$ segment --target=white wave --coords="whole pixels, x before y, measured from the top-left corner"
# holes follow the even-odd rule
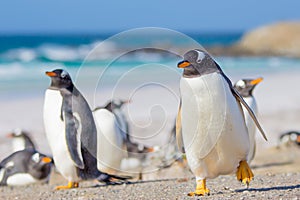
[[[2,57],[13,60],[18,60],[26,62],[32,61],[32,60],[36,59],[37,55],[34,49],[26,48],[19,48],[17,49],[12,49],[3,54]]]
[[[40,56],[44,57],[50,60],[63,61],[68,61],[79,60],[86,55],[87,52],[82,50],[84,50],[85,49],[80,49],[77,47],[65,46],[50,44],[45,44],[41,46],[36,50],[39,52]]]

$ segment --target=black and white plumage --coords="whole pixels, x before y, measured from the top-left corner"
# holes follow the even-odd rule
[[[184,54],[184,60],[178,63],[178,67],[184,69],[180,84],[181,100],[177,118],[176,131],[179,147],[179,149],[185,152],[187,160],[191,170],[196,177],[197,186],[195,192],[188,193],[191,195],[204,195],[210,193],[206,186],[206,179],[236,172],[237,178],[247,184],[251,181],[253,175],[246,161],[249,150],[249,138],[241,105],[245,106],[254,121],[265,138],[265,135],[256,118],[253,112],[240,95],[233,87],[230,81],[218,65],[206,51],[195,49]]]
[[[12,138],[12,148],[13,152],[14,152],[26,149],[34,149],[36,148],[34,143],[30,137],[29,133],[18,128],[18,129],[13,130],[12,132],[7,135],[7,137]]]
[[[0,164],[0,185],[18,186],[23,185],[38,183],[44,183],[48,181],[51,171],[52,163],[52,159],[43,154],[42,154],[31,148],[32,149],[26,149],[19,151],[15,152],[3,160]]]
[[[253,91],[256,86],[264,79],[262,78],[259,78],[255,79],[243,79],[239,80],[234,84],[234,88],[238,91],[245,101],[249,106],[256,116],[258,115],[258,112],[256,100],[254,96],[253,95]],[[246,123],[248,129],[250,144],[249,155],[248,153],[247,161],[250,162],[252,161],[255,155],[256,147],[256,143],[255,139],[256,133],[256,126],[254,122],[249,114],[247,110],[244,106],[242,106]]]
[[[100,167],[104,170],[117,170],[126,171],[128,172],[140,168],[143,162],[144,154],[152,150],[152,148],[145,147],[144,145],[133,142],[129,130],[129,125],[122,108],[126,104],[130,101],[126,101],[117,99],[112,99],[104,106],[95,108],[94,111],[95,120],[97,121],[97,126],[99,131],[103,136],[104,139],[100,142],[106,143],[102,145],[102,151],[101,151],[103,155],[101,160],[102,160],[103,165]],[[103,158],[105,154],[113,154],[114,156],[110,158]]]
[[[97,131],[92,112],[86,100],[74,85],[69,74],[64,70],[58,69],[51,72],[45,72],[51,79],[51,86],[46,90],[44,106],[44,123],[47,137],[53,156],[54,161],[57,169],[69,182],[67,186],[58,186],[57,189],[65,189],[77,187],[80,180],[93,179],[101,176],[104,181],[112,180],[110,178],[117,178],[122,179],[124,178],[106,174],[98,170],[97,165],[97,155],[99,147],[99,143],[97,140]]]
[[[129,173],[139,173],[140,178],[141,176],[142,166],[146,158],[146,154],[153,151],[153,148],[137,143],[133,141],[130,132],[129,124],[124,113],[122,109],[123,106],[131,101],[116,99],[112,99],[104,106],[95,108],[93,112],[97,123],[98,130],[104,139],[101,140],[102,144],[102,151],[99,153],[103,155],[101,159],[102,163],[100,167],[105,171],[116,170],[125,171]],[[103,156],[108,154],[115,155],[110,158]]]

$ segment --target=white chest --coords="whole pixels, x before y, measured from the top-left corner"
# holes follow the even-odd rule
[[[8,177],[7,181],[7,185],[12,186],[18,186],[31,184],[39,182],[42,182],[42,180],[38,180],[34,178],[34,177],[29,174],[25,173],[17,173],[19,174],[10,175],[12,176]],[[45,178],[44,182],[46,180]]]
[[[195,78],[182,78],[180,85],[182,104],[181,110],[182,136],[189,166],[195,175],[202,178],[209,177],[211,178],[221,174],[232,173],[236,168],[241,160],[246,158],[249,147],[249,140],[247,130],[245,124],[242,110],[231,92],[225,79],[219,73],[214,73]]]
[[[45,94],[44,111],[44,123],[47,139],[52,152],[55,163],[58,170],[64,177],[70,181],[73,181],[78,179],[77,175],[76,168],[70,156],[66,141],[65,122],[61,119],[62,112],[61,108],[62,106],[63,98],[58,90],[54,90],[48,89]]]
[[[109,172],[110,169],[116,170],[120,170],[120,166],[122,158],[126,157],[126,153],[123,149],[123,144],[122,135],[116,121],[114,114],[109,111],[105,109],[101,109],[94,112],[94,116],[97,126],[97,137],[98,143],[97,151],[98,169],[105,172]],[[107,156],[112,155],[114,156]]]

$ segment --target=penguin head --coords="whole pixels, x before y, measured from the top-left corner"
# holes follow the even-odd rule
[[[51,77],[51,87],[54,88],[58,89],[65,88],[71,88],[73,85],[71,78],[68,72],[62,69],[57,69],[50,72],[46,72],[46,75],[50,77]]]
[[[279,137],[279,143],[281,144],[290,145],[288,144],[293,143],[299,145],[300,145],[300,132],[294,131],[290,131],[288,132],[287,132],[283,134]]]
[[[33,166],[32,167],[32,168],[39,169],[43,167],[52,163],[53,163],[52,158],[51,158],[40,153],[37,152],[35,153],[31,156],[30,162],[29,160],[29,165]]]
[[[8,136],[6,137],[13,138],[20,137],[24,137],[24,133],[25,134],[22,130],[23,129],[17,128],[15,129],[10,133],[6,135]]]
[[[114,109],[119,109],[125,104],[130,103],[130,100],[122,100],[118,99],[114,99],[110,101],[103,107],[98,107],[93,110],[95,111],[99,109],[104,108],[110,111],[111,112],[113,112]]]
[[[115,109],[119,109],[125,104],[131,102],[129,100],[125,100],[115,99],[116,100],[112,100],[111,103],[113,108]]]
[[[177,67],[179,68],[183,68],[184,69],[183,76],[188,78],[197,77],[202,75],[209,74],[215,72],[221,72],[221,70],[219,66],[208,53],[202,50],[196,49],[194,50],[189,51],[183,55],[184,59],[184,60],[178,63]]]
[[[236,82],[234,86],[237,90],[243,97],[247,97],[252,96],[253,89],[254,89],[256,85],[260,83],[263,79],[264,78],[259,78],[255,79],[242,79]]]
[[[28,163],[28,173],[29,173],[34,177],[38,179],[42,179],[48,176],[51,170],[51,169],[53,162],[52,158],[49,157],[37,152],[35,152],[30,158],[29,162]]]

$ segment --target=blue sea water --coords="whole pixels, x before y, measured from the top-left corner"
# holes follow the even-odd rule
[[[180,73],[176,66],[177,62],[181,59],[180,57],[185,51],[198,45],[198,43],[204,46],[211,46],[220,45],[224,46],[232,44],[238,41],[241,37],[243,33],[227,33],[221,34],[217,33],[203,34],[192,33],[187,35],[165,30],[152,32],[147,30],[143,32],[135,32],[123,33],[115,35],[111,34],[104,34],[100,35],[94,34],[56,35],[4,35],[0,36],[0,94],[2,97],[19,94],[20,95],[33,94],[42,88],[46,88],[49,81],[44,75],[45,71],[57,68],[63,68],[68,70],[72,76],[87,83],[92,77],[96,78],[100,76],[104,80],[103,84],[112,85],[121,77],[129,73],[137,73],[128,82],[145,78],[146,77],[160,77],[163,79],[178,81],[177,76],[166,77],[158,72],[163,68]],[[272,72],[277,72],[294,69],[299,69],[300,63],[299,59],[275,57],[216,57],[217,60],[225,71],[231,74],[247,74],[256,76],[261,73]],[[160,49],[154,52],[153,49]]]

